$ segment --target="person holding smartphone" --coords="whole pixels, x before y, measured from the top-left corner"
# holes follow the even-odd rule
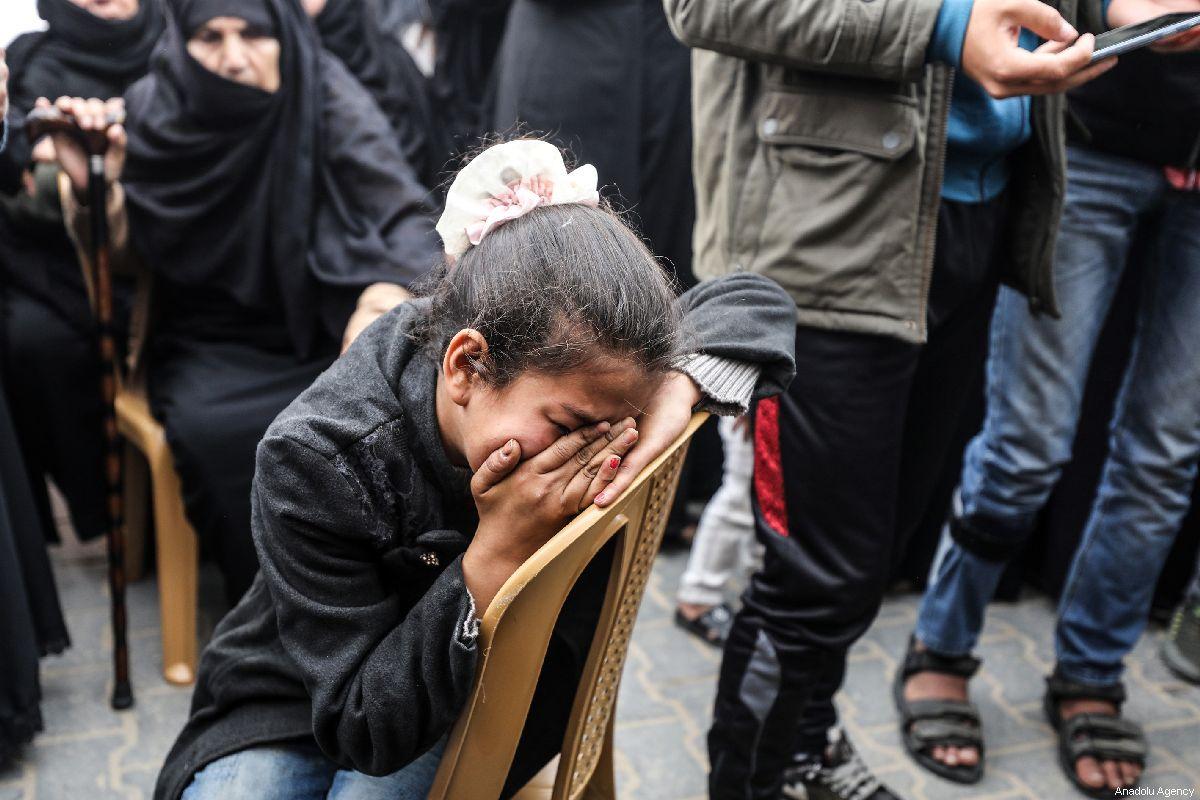
[[[1047,684],[1045,710],[1060,736],[1060,761],[1068,777],[1085,793],[1098,797],[1135,786],[1149,754],[1141,728],[1121,715],[1123,661],[1145,628],[1156,580],[1189,506],[1200,454],[1200,334],[1196,324],[1200,301],[1200,54],[1165,55],[1196,46],[1200,33],[1190,32],[1125,56],[1115,70],[1070,94],[1070,108],[1088,131],[1070,130],[1065,210],[1056,248],[1053,277],[1061,318],[1034,316],[1014,290],[1002,287],[993,318],[985,425],[967,449],[956,505],[917,620],[914,640],[901,675],[905,701],[946,704],[947,713],[967,701],[967,675],[954,664],[970,664],[985,610],[1009,558],[1024,544],[1071,454],[1092,355],[1125,270],[1141,272],[1136,334],[1111,423],[1109,451],[1092,509],[1061,597],[1056,634],[1057,665]],[[922,766],[979,772],[982,747],[959,739],[914,755]],[[1135,238],[1149,244],[1135,250]]]

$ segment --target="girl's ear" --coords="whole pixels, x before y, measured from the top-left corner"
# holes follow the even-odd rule
[[[442,365],[442,375],[448,395],[453,402],[461,407],[467,405],[472,392],[478,389],[482,384],[476,364],[484,358],[487,352],[487,341],[479,331],[472,329],[462,329],[452,338],[445,353]]]

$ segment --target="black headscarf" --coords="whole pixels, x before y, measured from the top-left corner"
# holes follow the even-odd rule
[[[41,95],[51,99],[65,95],[106,99],[121,96],[129,85],[146,74],[153,49],[163,30],[163,14],[158,0],[139,0],[138,12],[129,20],[106,20],[92,14],[68,0],[38,0],[38,14],[47,22],[48,30],[20,35],[10,44],[8,50],[10,109],[9,127],[11,152],[6,156],[19,168],[27,164],[29,152],[21,129],[23,118]]]
[[[188,54],[182,25],[222,15],[230,0],[171,0],[164,51],[147,76],[127,92],[128,157],[124,175],[133,241],[142,257],[177,291],[217,294],[246,318],[282,318],[296,353],[310,355],[321,335],[338,339],[359,291],[377,280],[409,284],[431,267],[438,249],[424,202],[426,191],[416,180],[377,106],[339,62],[322,56],[312,27],[296,0],[238,0],[250,18],[266,10],[280,46],[280,87],[274,94],[230,81],[207,70]]]
[[[429,83],[406,50],[396,42],[388,46],[373,5],[363,0],[329,0],[314,20],[322,45],[341,60],[378,103],[398,136],[404,154],[426,185],[434,185],[438,171],[450,157],[450,148],[441,136],[432,107]]]
[[[263,33],[275,36],[276,32],[273,18],[267,6],[261,3],[253,2],[246,3],[241,0],[206,0],[202,3],[190,0],[174,4],[179,12],[176,17],[185,40],[191,37],[200,26],[216,17],[235,17],[240,18]]]

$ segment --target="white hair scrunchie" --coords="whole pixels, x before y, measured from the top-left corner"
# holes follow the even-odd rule
[[[560,149],[548,141],[530,139],[510,141],[490,147],[471,160],[457,175],[448,192],[444,211],[436,226],[447,254],[457,259],[497,227],[521,216],[539,206],[578,203],[596,207],[599,203],[597,171],[589,163],[567,173]]]

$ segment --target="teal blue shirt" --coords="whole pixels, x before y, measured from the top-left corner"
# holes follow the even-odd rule
[[[973,203],[985,202],[997,196],[1007,185],[1009,174],[1008,155],[1027,140],[1031,133],[1030,98],[1026,96],[997,100],[960,71],[955,78],[948,121],[946,161],[941,197],[954,201]],[[927,60],[945,63],[957,69],[961,67],[962,47],[974,0],[943,0],[927,55]],[[1032,32],[1022,29],[1019,40],[1021,47],[1033,51],[1040,41]],[[1105,19],[1110,0],[1102,0],[1102,10]]]
[[[976,82],[960,72],[955,76],[948,122],[946,160],[941,197],[952,201],[978,203],[992,199],[1004,189],[1009,177],[1008,155],[1030,137],[1030,98],[1026,96],[998,100],[992,97]],[[943,0],[927,55],[929,61],[939,61],[959,69],[964,38],[974,0]],[[1038,44],[1038,38],[1028,30],[1022,30],[1019,41],[1023,48],[1033,50]]]

